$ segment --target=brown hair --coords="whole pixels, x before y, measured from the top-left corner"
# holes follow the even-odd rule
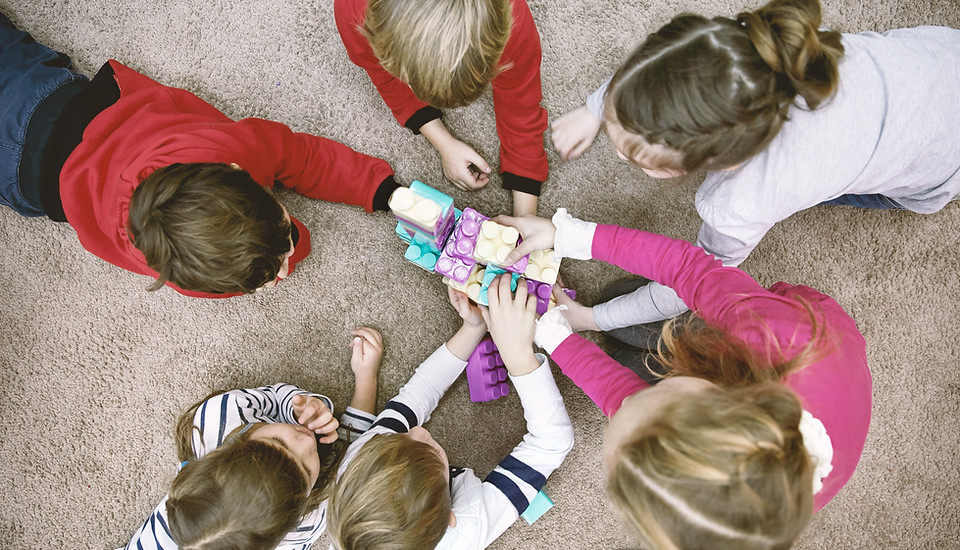
[[[374,436],[360,449],[333,486],[328,507],[328,532],[338,550],[416,550],[435,547],[446,531],[451,511],[451,499],[444,462],[431,446],[401,434],[380,434]]]
[[[510,0],[369,0],[361,32],[366,38],[384,70],[408,85],[420,100],[440,108],[464,106],[476,100],[496,75],[507,68],[497,65],[510,34],[512,22]]]
[[[300,465],[287,451],[277,444],[251,438],[264,423],[251,424],[245,432],[241,426],[229,434],[220,446],[199,458],[193,448],[194,418],[199,408],[208,400],[225,392],[217,391],[196,403],[179,417],[177,428],[178,460],[187,461],[171,484],[166,505],[171,536],[180,548],[186,550],[273,549],[301,522],[304,516],[320,505],[342,454],[343,446],[336,444],[320,449],[321,471],[312,490]]]
[[[682,162],[674,168],[688,172],[734,166],[757,154],[776,136],[798,94],[812,110],[834,94],[839,82],[838,63],[844,52],[839,32],[818,30],[822,16],[818,0],[775,0],[753,12],[742,12],[734,19],[686,14],[678,16],[639,45],[611,79],[606,100],[606,117],[646,142],[663,145],[682,154]],[[622,153],[633,159],[644,142],[633,139]]]
[[[732,547],[747,549],[789,548],[808,522],[813,510],[812,476],[814,471],[799,428],[803,408],[794,392],[781,384],[782,378],[821,359],[833,346],[812,306],[801,301],[806,317],[789,342],[779,343],[762,319],[744,320],[761,341],[751,346],[727,332],[720,331],[691,315],[665,324],[657,358],[671,376],[691,376],[709,380],[715,384],[692,398],[678,399],[663,408],[655,418],[643,424],[620,445],[607,475],[607,492],[626,520],[649,546],[662,550]]]
[[[285,216],[283,208],[270,190],[259,185],[247,172],[225,164],[192,163],[172,165],[153,171],[134,191],[130,201],[128,229],[133,243],[144,255],[149,266],[158,273],[158,279],[148,290],[157,290],[169,280],[184,290],[214,293],[250,293],[275,278],[290,247],[291,223]]]

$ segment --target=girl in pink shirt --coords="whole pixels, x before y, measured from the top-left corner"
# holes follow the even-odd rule
[[[871,415],[871,376],[866,362],[865,343],[854,322],[834,300],[810,288],[781,282],[765,289],[741,270],[723,266],[719,260],[686,242],[636,230],[581,222],[560,209],[551,221],[533,217],[497,219],[520,230],[525,242],[512,254],[518,258],[533,249],[554,247],[559,257],[602,260],[673,288],[696,315],[669,323],[662,333],[659,360],[668,370],[665,379],[654,387],[606,355],[598,346],[571,332],[570,323],[590,310],[562,296],[557,299],[567,309],[555,308],[538,321],[536,343],[545,349],[564,372],[596,402],[610,419],[604,433],[603,460],[607,473],[607,491],[627,521],[651,548],[787,548],[802,531],[812,513],[824,506],[850,479],[862,453]]]

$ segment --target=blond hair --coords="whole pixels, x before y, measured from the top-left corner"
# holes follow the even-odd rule
[[[374,436],[360,449],[333,486],[328,506],[328,532],[338,550],[416,550],[435,547],[445,533],[451,513],[451,499],[444,462],[431,446],[401,434],[380,434]]]
[[[808,522],[813,508],[812,478],[813,468],[799,428],[803,408],[794,392],[781,384],[784,377],[821,359],[835,344],[826,333],[815,309],[803,300],[798,305],[805,317],[789,340],[781,343],[761,318],[747,318],[743,321],[759,339],[753,346],[690,315],[665,324],[657,356],[669,376],[691,376],[709,380],[715,384],[692,398],[677,400],[662,408],[654,419],[644,423],[619,446],[607,474],[607,493],[632,529],[650,546],[659,550],[714,548],[770,549],[789,548]]]
[[[754,12],[741,12],[736,19],[685,14],[678,16],[639,45],[615,74],[608,88],[606,117],[642,139],[628,140],[623,154],[632,159],[646,142],[665,146],[681,154],[683,159],[669,167],[689,172],[734,166],[760,152],[777,135],[798,95],[803,98],[808,109],[815,109],[835,93],[839,82],[838,63],[844,52],[839,32],[819,30],[821,11],[818,0],[774,0]]]
[[[371,0],[367,7],[364,23],[360,30],[369,42],[374,53],[385,70],[408,85],[420,100],[439,108],[464,106],[476,100],[495,76],[506,68],[497,66],[511,32],[512,18],[510,0]]]

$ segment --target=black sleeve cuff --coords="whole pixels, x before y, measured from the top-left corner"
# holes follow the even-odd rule
[[[425,124],[433,120],[442,118],[442,112],[437,108],[430,106],[425,106],[411,116],[404,125],[416,135],[420,135],[420,128]]]
[[[505,171],[502,175],[502,188],[509,190],[513,190],[540,197],[542,182],[529,178],[513,174]]]
[[[395,180],[394,175],[389,176],[381,183],[374,196],[372,207],[374,211],[389,211],[388,201],[393,192],[398,188],[401,187]]]

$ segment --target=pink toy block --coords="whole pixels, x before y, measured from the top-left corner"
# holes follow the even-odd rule
[[[502,225],[489,220],[482,223],[474,252],[474,259],[480,263],[489,264],[517,273],[524,273],[528,263],[528,258],[524,257],[512,265],[505,265],[504,262],[508,254],[515,249],[519,239],[519,233],[515,228]]]
[[[507,374],[504,364],[494,343],[491,338],[484,338],[468,359],[466,369],[468,385],[472,402],[481,402],[494,400],[507,395],[510,389],[506,382]]]
[[[462,237],[464,223],[472,226],[477,225],[472,215],[464,212],[457,221],[451,234],[444,247],[435,267],[436,272],[459,283],[466,283],[476,263],[472,256],[473,244],[468,242],[469,237]],[[471,254],[463,255],[458,252],[458,246],[465,249],[468,244]],[[473,229],[468,227],[468,231]]]

